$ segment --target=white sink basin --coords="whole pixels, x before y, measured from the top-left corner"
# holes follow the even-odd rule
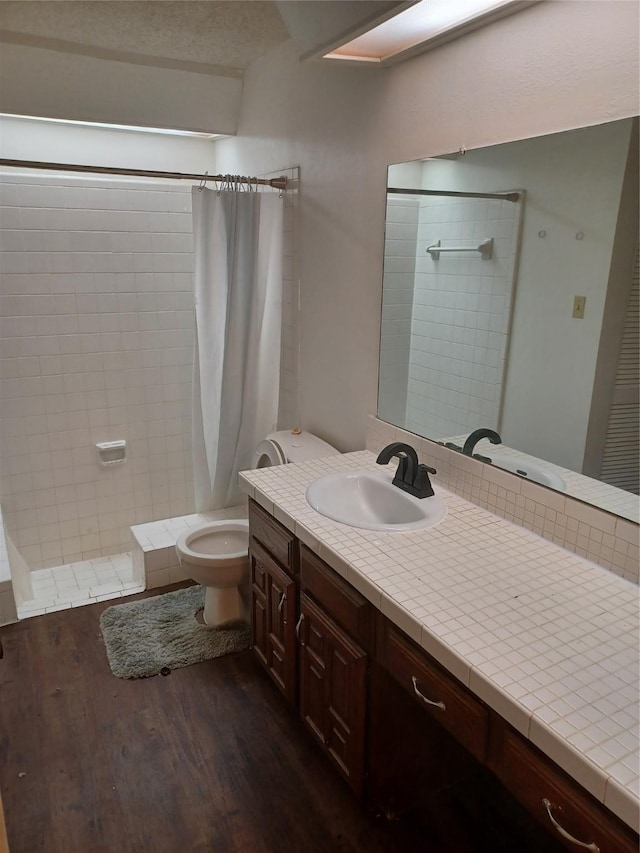
[[[550,487],[559,491],[565,491],[566,485],[563,479],[556,473],[536,463],[525,460],[506,454],[493,454],[490,451],[484,454],[491,459],[493,465],[513,473],[537,483]]]
[[[355,527],[384,532],[410,531],[434,526],[446,516],[447,508],[442,498],[436,495],[421,499],[410,495],[391,483],[393,474],[385,472],[351,471],[332,474],[320,478],[309,485],[306,492],[306,500],[314,510],[333,520]]]

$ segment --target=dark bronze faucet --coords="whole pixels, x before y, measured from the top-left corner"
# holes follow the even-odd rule
[[[393,480],[392,484],[412,495],[419,498],[425,498],[435,495],[428,475],[437,473],[435,469],[423,464],[419,464],[417,454],[414,448],[407,444],[399,442],[395,442],[388,445],[381,451],[376,460],[378,464],[386,464],[396,455],[399,460],[398,468]]]
[[[502,440],[499,434],[494,430],[486,428],[479,428],[472,432],[467,438],[463,446],[462,451],[465,455],[471,456],[484,462],[491,462],[489,458],[473,453],[475,446],[481,439],[486,438],[493,444],[501,444]]]

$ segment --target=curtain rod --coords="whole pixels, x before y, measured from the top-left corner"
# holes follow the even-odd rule
[[[446,196],[451,197],[481,198],[506,200],[512,202],[517,202],[520,197],[520,193],[516,192],[496,193],[479,193],[469,192],[451,191],[416,189],[407,189],[388,187],[387,193],[397,194]]]
[[[161,171],[130,169],[115,167],[105,167],[20,160],[0,158],[0,166],[40,169],[56,171],[67,171],[87,173],[104,174],[199,181],[229,182],[270,186],[277,189],[285,190],[287,186],[287,178],[283,176],[271,179],[254,178],[226,175],[193,174]]]

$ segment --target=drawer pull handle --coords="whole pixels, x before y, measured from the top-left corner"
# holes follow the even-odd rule
[[[298,641],[300,641],[301,645],[305,645],[304,644],[300,639],[300,630],[302,623],[304,619],[304,615],[305,614],[301,613],[298,620],[295,630],[295,634]]]
[[[586,848],[594,853],[600,853],[600,848],[594,842],[586,843],[577,839],[569,833],[557,822],[552,813],[552,804],[547,798],[543,798],[542,802],[545,808],[550,821],[558,833],[564,838],[570,842],[580,847]]]
[[[278,607],[278,613],[280,614],[282,613],[282,609],[286,600],[286,593],[283,592],[281,595]]]
[[[423,702],[427,704],[438,708],[444,711],[446,710],[446,704],[442,701],[432,701],[422,694],[418,687],[418,679],[414,676],[412,676],[412,680],[413,688],[415,693]]]

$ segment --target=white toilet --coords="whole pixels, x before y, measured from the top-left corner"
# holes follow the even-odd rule
[[[249,527],[247,519],[227,519],[205,523],[191,529],[180,535],[176,543],[176,551],[181,565],[188,569],[191,578],[206,587],[203,618],[206,625],[215,627],[226,622],[244,618],[244,607],[238,588],[248,574],[248,549]]]
[[[203,619],[207,626],[216,627],[226,622],[247,618],[246,609],[239,589],[248,582],[249,572],[248,544],[249,536],[249,527],[247,519],[229,519],[209,522],[190,529],[181,535],[176,542],[176,551],[180,564],[187,569],[191,578],[206,587]],[[252,468],[259,468],[339,454],[338,450],[310,433],[282,430],[270,434],[257,445]]]
[[[316,436],[310,433],[302,431],[298,433],[287,430],[281,430],[269,434],[266,438],[257,445],[252,467],[256,469],[289,463],[302,462],[310,459],[331,456],[340,455],[340,451]]]

